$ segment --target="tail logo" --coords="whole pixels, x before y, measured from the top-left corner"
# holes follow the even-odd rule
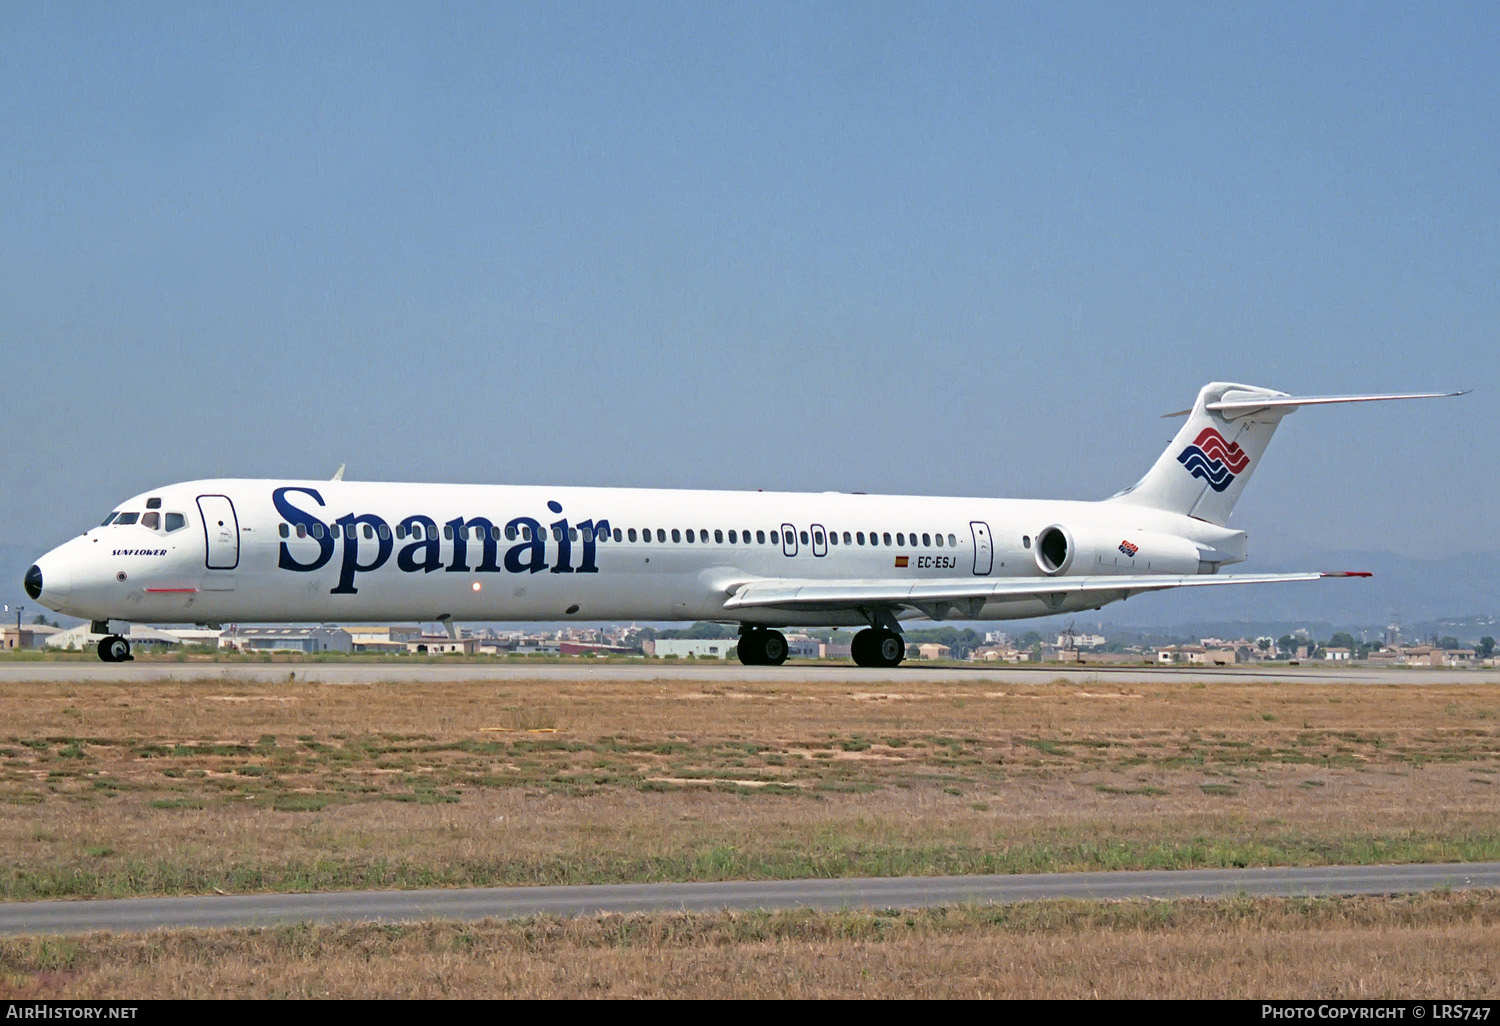
[[[1199,434],[1194,443],[1185,448],[1177,459],[1189,472],[1192,476],[1204,479],[1214,491],[1223,492],[1250,463],[1250,457],[1236,444],[1228,442],[1214,427],[1207,427]]]

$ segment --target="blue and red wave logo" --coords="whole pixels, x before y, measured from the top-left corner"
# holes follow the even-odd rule
[[[1122,540],[1117,549],[1127,557],[1134,558],[1139,550],[1138,546],[1127,540]]]
[[[1236,444],[1228,442],[1215,428],[1207,427],[1199,434],[1194,443],[1185,448],[1177,460],[1195,477],[1204,479],[1216,492],[1223,492],[1250,463],[1250,457]]]

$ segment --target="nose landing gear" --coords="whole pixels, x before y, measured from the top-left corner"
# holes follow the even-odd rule
[[[133,660],[130,643],[125,638],[118,635],[108,635],[99,642],[97,648],[99,657],[106,662],[121,662]]]

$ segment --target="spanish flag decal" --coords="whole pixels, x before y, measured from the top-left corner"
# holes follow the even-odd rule
[[[908,567],[909,560],[908,556],[903,555],[901,556],[896,556],[894,564],[896,568],[904,568]]]

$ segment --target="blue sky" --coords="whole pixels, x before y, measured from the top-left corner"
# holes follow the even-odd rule
[[[1323,544],[1411,552],[1500,551],[1493,450],[1500,287],[1500,9],[1492,5],[774,4],[1,4],[0,13],[0,537],[42,549],[93,523],[120,498],[166,482],[204,476],[327,476],[347,461],[350,478],[1099,497],[1135,481],[1176,428],[1160,418],[1216,378],[1314,392],[1474,387],[1461,401],[1301,412],[1283,428],[1235,515],[1257,548]]]

